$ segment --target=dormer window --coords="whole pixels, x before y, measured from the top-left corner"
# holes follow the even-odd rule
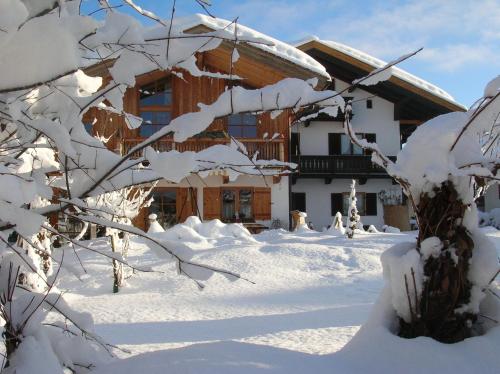
[[[143,119],[143,123],[140,128],[140,137],[148,137],[159,130],[163,127],[169,124],[171,119],[172,93],[171,83],[170,79],[166,78],[144,85],[139,88],[139,114]]]
[[[257,138],[257,115],[249,113],[245,113],[243,114],[233,114],[228,117],[228,129],[229,135],[238,138]]]

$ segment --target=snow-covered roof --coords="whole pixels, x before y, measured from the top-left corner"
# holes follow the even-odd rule
[[[294,47],[299,47],[314,41],[351,57],[375,68],[378,68],[385,65],[386,62],[359,50],[338,42],[325,40],[322,40],[315,36],[311,36],[294,43]],[[467,109],[465,106],[459,103],[448,93],[442,89],[398,67],[393,67],[393,76],[394,76],[408,83],[433,95],[457,106]]]
[[[329,79],[331,78],[324,66],[308,55],[294,46],[283,42],[238,23],[237,28],[238,34],[238,38],[245,39],[257,39],[262,40],[266,44],[248,42],[248,44],[292,63]],[[214,30],[226,29],[234,34],[234,24],[227,20],[219,18],[214,18],[201,14],[195,14],[190,16],[178,18],[174,21],[176,26],[184,30],[188,30],[197,26],[202,25]]]

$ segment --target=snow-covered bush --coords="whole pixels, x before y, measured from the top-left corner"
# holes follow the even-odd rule
[[[272,175],[278,170],[267,166],[288,167],[285,163],[251,159],[234,141],[230,146],[218,145],[199,152],[156,152],[150,146],[171,133],[176,143],[202,132],[216,119],[232,114],[290,109],[297,110],[306,105],[337,109],[344,101],[336,92],[314,90],[314,83],[290,78],[261,89],[251,90],[236,86],[226,90],[212,105],[203,105],[198,112],[181,115],[122,156],[107,149],[104,139],[89,135],[81,118],[91,108],[122,117],[131,130],[141,125],[142,119],[124,111],[123,95],[127,88],[135,85],[135,76],[155,70],[187,71],[194,76],[210,76],[214,78],[234,78],[225,74],[201,71],[196,64],[197,54],[217,48],[226,40],[236,47],[244,43],[271,47],[274,42],[229,22],[218,30],[205,34],[186,34],[179,23],[161,20],[128,0],[114,2],[112,7],[105,1],[94,2],[99,9],[89,15],[82,14],[81,1],[49,0],[0,0],[0,182],[0,311],[5,322],[6,361],[7,371],[20,373],[34,367],[38,373],[62,373],[64,367],[75,373],[88,372],[99,360],[98,350],[112,353],[110,346],[94,334],[91,317],[71,310],[56,285],[66,252],[93,248],[66,234],[50,223],[57,216],[104,227],[109,231],[137,235],[175,262],[179,273],[192,279],[201,287],[213,272],[220,272],[228,277],[239,278],[234,273],[191,262],[180,247],[173,248],[130,225],[128,213],[122,207],[106,203],[107,197],[118,197],[116,191],[165,178],[176,182],[193,173],[204,176],[214,169],[226,170],[231,180],[241,174]],[[120,6],[127,7],[155,22],[155,26],[144,27],[133,17],[120,11]],[[89,76],[83,70],[95,62],[107,69],[106,78]],[[41,324],[48,311],[59,313],[64,323]],[[112,261],[131,266],[120,253],[98,251]],[[44,272],[39,256],[52,259],[51,268]],[[60,239],[68,244],[55,251],[48,243]],[[8,242],[14,230],[19,237],[18,242]],[[143,157],[132,161],[133,156],[142,153]],[[80,272],[68,267],[78,277]]]
[[[399,233],[401,232],[399,228],[388,225],[383,225],[382,227],[382,231],[388,233]]]
[[[400,188],[391,188],[389,189],[385,189],[381,190],[378,194],[378,197],[381,201],[383,205],[401,205],[402,203],[402,193]]]
[[[350,188],[349,204],[348,213],[348,218],[346,231],[347,237],[352,239],[354,236],[355,230],[359,228],[360,224],[360,217],[358,213],[357,206],[356,207],[357,202],[355,186],[355,180],[352,181]],[[362,224],[361,227],[362,229]]]
[[[343,224],[342,216],[341,212],[337,212],[334,218],[332,223],[328,229],[327,232],[339,235],[345,235],[345,231],[346,231]]]
[[[494,245],[478,229],[478,216],[474,198],[475,187],[498,181],[497,171],[500,167],[498,155],[498,141],[500,122],[500,76],[488,83],[482,99],[465,113],[457,112],[439,116],[418,127],[393,162],[381,152],[377,145],[358,138],[352,129],[348,115],[352,108],[347,104],[344,128],[353,143],[372,152],[372,161],[384,168],[401,186],[415,212],[419,230],[417,242],[399,246],[386,254],[383,261],[391,302],[399,320],[398,335],[405,337],[428,336],[443,342],[456,342],[485,331],[487,318],[498,319],[496,307],[491,308],[492,302],[487,296],[500,267]]]

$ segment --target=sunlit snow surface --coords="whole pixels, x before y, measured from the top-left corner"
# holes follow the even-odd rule
[[[194,260],[238,272],[256,283],[252,284],[244,281],[230,282],[218,274],[212,278],[204,291],[199,291],[189,279],[176,276],[172,264],[161,262],[144,247],[131,251],[130,262],[150,265],[165,274],[142,273],[133,275],[119,294],[112,294],[112,276],[110,264],[104,259],[95,257],[82,252],[90,277],[83,283],[64,273],[62,283],[68,287],[67,300],[79,310],[89,311],[95,316],[96,332],[112,343],[133,351],[130,355],[121,353],[118,361],[100,369],[95,373],[246,373],[261,372],[284,373],[329,372],[337,366],[334,353],[343,347],[367,319],[370,311],[382,288],[380,256],[383,251],[396,243],[414,240],[416,233],[392,234],[359,234],[353,240],[312,231],[298,234],[281,231],[265,232],[256,236],[257,242],[226,237],[208,240],[209,249],[197,248]],[[500,245],[500,234],[487,228],[496,245]],[[94,246],[105,246],[104,241],[96,240]]]

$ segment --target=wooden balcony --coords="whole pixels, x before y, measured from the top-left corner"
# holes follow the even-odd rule
[[[236,139],[243,144],[246,148],[250,157],[259,152],[256,159],[285,161],[285,144],[284,139],[276,139],[272,140],[240,138]],[[151,145],[155,150],[163,152],[167,151],[176,150],[180,152],[189,151],[198,152],[215,145],[222,144],[228,145],[231,141],[226,138],[194,138],[178,144],[171,139],[163,139]],[[122,154],[126,154],[131,149],[144,140],[142,139],[124,139],[122,143],[121,150]],[[141,156],[141,152],[133,155],[133,159]]]
[[[372,163],[371,156],[359,155],[338,155],[318,156],[300,155],[291,157],[291,161],[298,165],[296,177],[301,178],[386,178],[390,178],[384,169]]]

